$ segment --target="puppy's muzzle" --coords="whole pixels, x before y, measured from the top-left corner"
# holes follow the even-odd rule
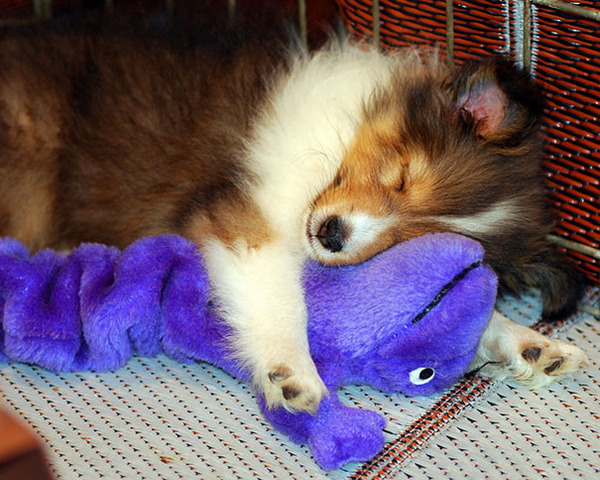
[[[316,236],[323,247],[327,250],[333,253],[339,252],[343,249],[347,234],[344,227],[344,222],[338,217],[333,216],[326,219],[321,225]]]

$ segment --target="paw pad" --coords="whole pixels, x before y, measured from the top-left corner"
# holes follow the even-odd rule
[[[524,359],[529,363],[533,363],[537,361],[540,357],[542,350],[540,347],[530,347],[525,349],[524,349],[521,354],[523,358]]]
[[[291,400],[295,398],[301,393],[300,390],[290,386],[284,386],[282,389],[282,394],[285,400]]]
[[[552,363],[546,367],[544,368],[544,372],[546,375],[550,375],[557,370],[562,366],[564,362],[564,358],[560,357]]]
[[[280,383],[285,380],[291,376],[291,372],[287,367],[280,366],[269,372],[268,376],[271,383],[276,384]]]

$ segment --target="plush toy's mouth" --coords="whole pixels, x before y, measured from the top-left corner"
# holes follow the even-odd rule
[[[435,308],[450,291],[454,287],[472,271],[483,264],[482,260],[475,262],[467,267],[459,273],[455,275],[453,279],[443,287],[430,303],[418,314],[411,320],[411,324],[416,324],[421,320],[434,308]]]

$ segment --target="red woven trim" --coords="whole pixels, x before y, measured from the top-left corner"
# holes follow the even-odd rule
[[[393,441],[387,444],[382,451],[376,457],[362,465],[350,479],[366,479],[381,480],[387,478],[391,478],[391,474],[401,468],[403,464],[428,443],[432,437],[452,423],[465,409],[471,407],[475,400],[483,396],[497,384],[492,379],[479,376],[467,376],[448,393],[441,397],[431,409],[424,414]]]

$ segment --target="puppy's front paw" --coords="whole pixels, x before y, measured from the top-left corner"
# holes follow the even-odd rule
[[[584,365],[588,364],[587,356],[581,349],[565,342],[548,338],[523,346],[519,357],[509,367],[515,379],[532,389],[544,387],[578,370]]]
[[[274,366],[267,371],[266,377],[259,387],[264,393],[268,408],[282,407],[291,412],[300,411],[315,414],[323,397],[328,392],[313,365],[303,368],[281,363]]]

